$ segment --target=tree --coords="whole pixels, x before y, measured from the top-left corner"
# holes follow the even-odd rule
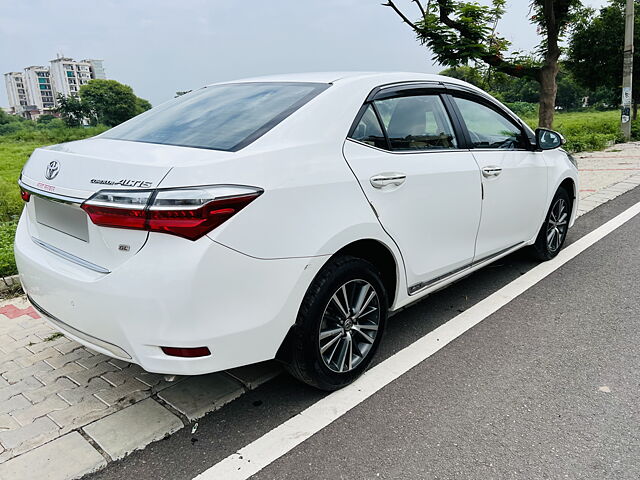
[[[505,11],[506,0],[492,0],[492,6],[483,6],[473,1],[451,0],[429,0],[425,7],[420,0],[414,0],[420,11],[421,19],[413,23],[395,4],[393,0],[389,0],[384,5],[391,7],[415,32],[419,41],[433,51],[435,60],[446,66],[452,67],[465,65],[470,61],[482,62],[498,72],[517,78],[527,78],[536,81],[540,87],[539,125],[548,128],[552,126],[557,88],[558,61],[561,53],[560,44],[569,24],[581,5],[581,0],[531,0],[531,22],[536,25],[542,39],[537,50],[538,58],[523,56],[518,52],[507,53],[510,46],[509,42],[497,34],[497,25]]]
[[[137,97],[136,104],[136,115],[144,112],[152,108],[151,104],[148,100]]]
[[[625,17],[625,0],[610,0],[609,5],[600,9],[598,13],[591,9],[585,9],[582,16],[572,29],[567,56],[567,66],[581,85],[591,90],[600,89],[599,94],[611,105],[618,105],[620,101],[620,92],[623,68],[623,45]],[[640,100],[640,75],[634,75],[633,84],[634,120],[637,115],[637,107]],[[634,42],[637,46],[640,35],[640,4],[635,2],[635,35]],[[636,67],[640,66],[640,49],[634,48],[634,63]]]
[[[87,117],[91,114],[90,109],[77,95],[64,96],[58,93],[56,100],[57,106],[55,111],[60,114],[62,119],[67,126],[72,127],[77,127],[82,125]]]
[[[90,109],[90,115],[91,123],[96,124],[103,124],[109,126],[115,126],[135,116],[145,110],[151,107],[148,101],[137,98],[131,87],[120,83],[114,80],[93,79],[87,84],[81,87],[79,93],[83,105]]]

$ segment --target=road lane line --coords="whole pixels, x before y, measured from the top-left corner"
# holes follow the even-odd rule
[[[244,480],[261,470],[324,428],[381,389],[429,357],[548,276],[569,261],[640,213],[639,202],[561,251],[555,259],[540,264],[468,309],[369,370],[354,383],[325,397],[248,445],[196,476],[194,480]]]

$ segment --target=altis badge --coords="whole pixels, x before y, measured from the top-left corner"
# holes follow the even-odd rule
[[[121,186],[137,188],[146,188],[151,187],[153,183],[151,181],[135,180],[130,179],[114,180],[96,179],[92,179],[89,181],[93,184],[107,185],[114,186]]]

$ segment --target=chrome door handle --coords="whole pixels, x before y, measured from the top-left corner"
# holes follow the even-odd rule
[[[496,177],[500,175],[502,171],[502,168],[498,166],[488,166],[483,168],[482,167],[482,172],[483,176],[487,178],[492,177]]]
[[[370,178],[370,182],[373,187],[380,189],[390,185],[395,186],[399,186],[403,184],[406,179],[406,175],[401,173],[382,173],[374,176]]]

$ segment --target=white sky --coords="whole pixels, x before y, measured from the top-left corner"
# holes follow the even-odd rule
[[[59,53],[78,59],[87,58],[103,58],[108,77],[132,86],[137,95],[157,104],[172,97],[176,90],[187,90],[218,81],[274,73],[332,70],[391,70],[436,72],[442,69],[432,64],[430,51],[418,44],[409,28],[402,24],[391,9],[380,5],[383,0],[164,0],[0,0],[0,73],[19,71],[28,66],[47,63]],[[534,27],[527,22],[529,0],[510,0],[507,12],[497,30],[512,41],[516,49],[531,49],[538,41]],[[396,0],[412,19],[417,18],[417,6],[408,0]],[[7,106],[6,92],[3,83],[0,87],[0,105]],[[586,5],[601,6],[606,0],[583,0]]]

